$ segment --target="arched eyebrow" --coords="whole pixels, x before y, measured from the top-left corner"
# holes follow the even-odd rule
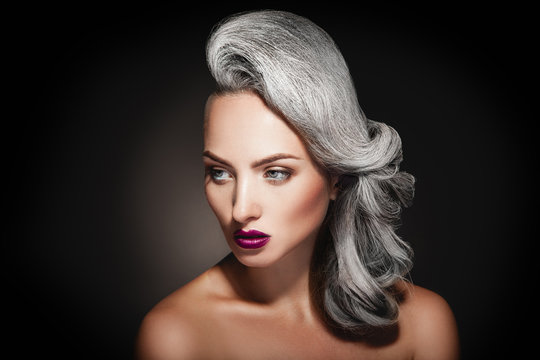
[[[207,150],[203,152],[203,157],[207,157],[213,160],[214,161],[221,163],[227,166],[232,167],[232,166],[230,163],[216,155],[211,152]]]
[[[271,163],[278,160],[285,159],[290,159],[301,160],[301,158],[291,154],[281,153],[277,153],[256,161],[251,164],[252,167],[255,168],[259,167],[263,165]]]
[[[262,159],[253,162],[251,165],[252,168],[256,168],[261,166],[267,164],[280,160],[284,159],[288,159],[303,160],[299,157],[291,154],[283,153],[276,153],[278,154],[273,154]],[[203,156],[207,157],[215,161],[223,164],[227,166],[232,167],[232,165],[227,161],[208,150],[203,152]]]

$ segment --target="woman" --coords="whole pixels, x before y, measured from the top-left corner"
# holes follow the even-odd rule
[[[208,201],[220,224],[232,253],[216,265],[163,300],[149,312],[142,323],[137,345],[138,356],[142,359],[356,359],[458,359],[458,337],[453,315],[447,303],[437,294],[409,283],[404,279],[412,267],[411,248],[395,234],[395,230],[401,207],[412,201],[414,178],[398,169],[402,159],[400,137],[390,126],[367,119],[359,107],[350,74],[341,53],[327,33],[307,19],[290,13],[277,11],[256,11],[234,15],[224,20],[213,29],[207,45],[207,60],[218,89],[208,100],[205,113],[204,136],[205,191]]]

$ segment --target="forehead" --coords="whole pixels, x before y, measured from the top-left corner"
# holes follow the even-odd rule
[[[221,156],[237,157],[241,156],[247,159],[255,159],[267,156],[271,154],[287,152],[298,156],[307,157],[307,151],[301,139],[291,127],[277,114],[270,109],[259,96],[253,93],[236,93],[224,95],[213,96],[209,99],[206,110],[204,141],[205,141],[205,150],[209,150]]]

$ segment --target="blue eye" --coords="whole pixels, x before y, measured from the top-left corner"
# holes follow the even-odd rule
[[[210,169],[209,173],[213,180],[218,181],[223,181],[227,180],[231,178],[230,174],[226,171],[221,169]]]
[[[269,170],[265,172],[264,177],[270,180],[275,181],[283,181],[288,179],[291,174],[289,172],[281,170]]]

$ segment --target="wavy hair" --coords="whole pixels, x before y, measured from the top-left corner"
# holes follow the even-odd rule
[[[382,123],[367,119],[358,103],[356,92],[346,62],[333,40],[325,31],[308,19],[288,12],[272,10],[262,10],[235,14],[224,19],[213,28],[207,42],[206,53],[209,69],[217,84],[217,93],[253,91],[259,94],[270,108],[279,113],[300,134],[313,158],[330,174],[339,176],[339,194],[329,208],[326,220],[326,239],[319,240],[314,256],[319,259],[312,268],[310,283],[312,295],[327,324],[336,329],[357,333],[374,326],[386,326],[395,323],[399,313],[398,298],[395,289],[396,283],[407,275],[412,267],[412,249],[396,233],[402,206],[410,205],[414,192],[414,176],[399,170],[402,154],[400,137],[394,129]]]

